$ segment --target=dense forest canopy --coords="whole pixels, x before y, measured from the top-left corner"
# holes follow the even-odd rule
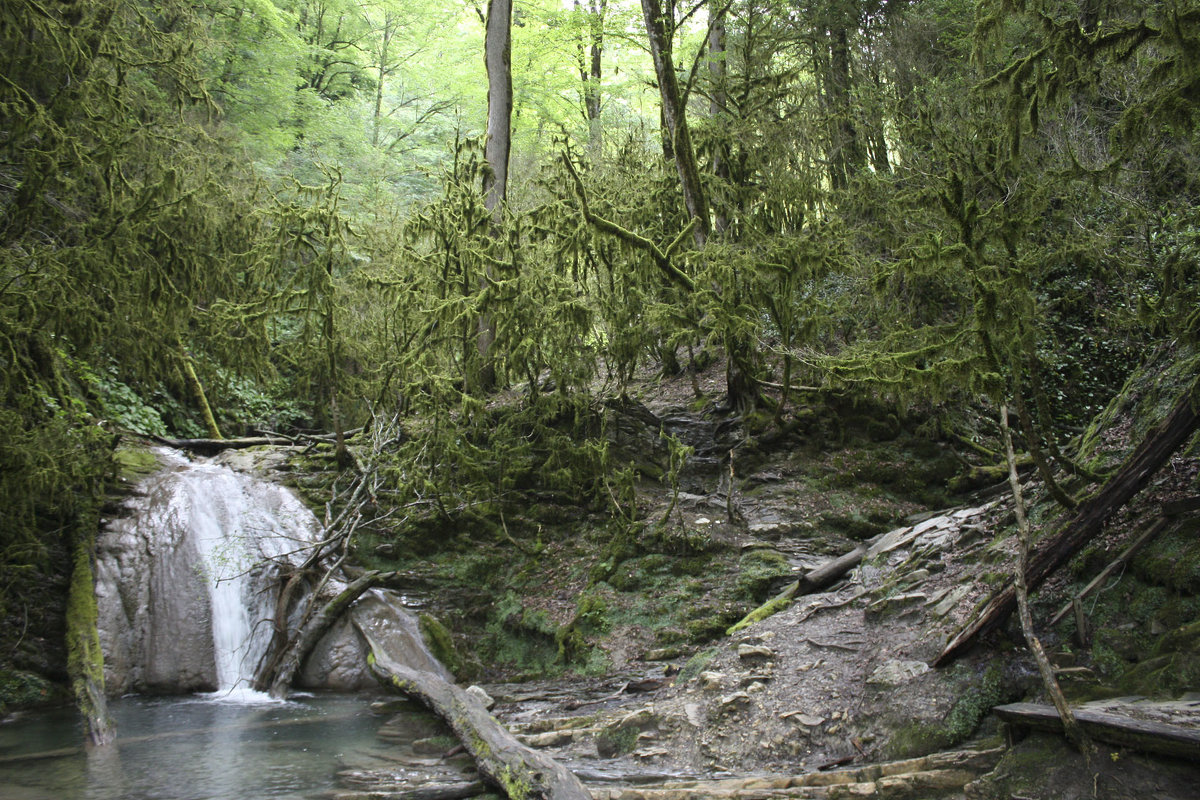
[[[524,490],[573,494],[625,512],[633,467],[610,459],[597,409],[647,367],[671,374],[724,358],[728,396],[707,398],[758,433],[784,424],[812,387],[920,410],[929,434],[972,440],[979,433],[962,409],[1013,403],[1026,447],[1059,469],[1080,469],[1065,444],[1151,349],[1196,337],[1200,321],[1199,3],[1173,2],[969,0],[725,0],[517,0],[507,28],[512,107],[506,193],[494,204],[485,37],[493,3],[407,0],[207,0],[197,3],[100,0],[9,0],[0,7],[0,493],[3,508],[0,598],[6,604],[57,560],[80,530],[94,529],[118,434],[216,436],[256,431],[349,430],[387,419],[389,488],[398,504],[444,519],[485,517]]]

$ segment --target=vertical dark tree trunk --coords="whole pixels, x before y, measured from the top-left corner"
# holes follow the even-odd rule
[[[891,171],[885,124],[883,114],[878,105],[873,105],[868,114],[866,122],[867,131],[866,136],[868,153],[872,167],[876,173],[885,174]],[[885,93],[883,82],[878,72],[874,71],[873,80],[874,90],[877,97],[882,97]]]
[[[693,235],[697,247],[703,247],[710,233],[709,209],[703,190],[683,106],[672,56],[672,39],[669,33],[673,27],[673,21],[666,18],[659,0],[641,0],[650,47],[660,91],[664,127],[669,134],[674,157],[682,188],[685,206],[689,217],[697,222]]]
[[[848,27],[844,21],[838,21],[829,33],[829,52],[828,71],[825,82],[831,120],[830,127],[829,166],[831,183],[834,189],[843,189],[848,186],[851,178],[865,167],[865,156],[855,123],[851,100],[850,51]]]
[[[580,41],[579,63],[581,80],[583,88],[584,113],[589,127],[589,151],[594,158],[599,154],[602,142],[601,113],[601,94],[602,60],[604,40],[604,22],[607,5],[607,0],[589,0],[587,7],[583,6],[582,0],[575,0],[575,10],[587,13],[587,33]]]
[[[651,52],[659,85],[664,126],[669,138],[682,189],[685,207],[690,219],[694,221],[693,236],[697,248],[703,249],[711,233],[708,202],[704,192],[687,123],[685,110],[676,75],[672,54],[674,18],[665,13],[659,0],[641,0]],[[749,341],[726,333],[724,342],[727,356],[726,371],[727,400],[731,408],[744,412],[754,408],[758,398],[758,385],[751,372],[755,350]],[[736,291],[736,286],[714,287],[723,295]]]

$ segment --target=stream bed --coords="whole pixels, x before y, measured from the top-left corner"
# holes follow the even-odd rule
[[[411,729],[414,739],[430,726],[427,715],[413,711],[411,726],[403,723],[408,715],[373,711],[369,696],[323,695],[254,704],[226,702],[208,697],[127,697],[111,702],[110,709],[117,724],[118,740],[109,747],[84,749],[79,717],[73,708],[31,713],[0,725],[0,796],[7,800],[302,800],[328,796],[337,786],[338,772],[392,761],[400,742],[380,740],[378,733],[386,721],[390,730]]]

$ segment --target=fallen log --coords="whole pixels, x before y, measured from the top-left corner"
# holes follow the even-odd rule
[[[297,442],[293,439],[281,436],[255,436],[230,439],[199,438],[187,439],[171,439],[163,437],[153,437],[160,443],[179,450],[184,450],[204,456],[211,456],[227,449],[243,449],[254,447],[272,445],[293,445]]]
[[[1200,730],[1167,723],[1139,719],[1083,708],[1076,708],[1074,712],[1076,720],[1090,738],[1145,752],[1185,759],[1195,762],[1200,760]],[[1053,706],[1029,703],[1016,703],[994,707],[993,712],[999,719],[1011,725],[1056,733],[1063,732],[1062,720]]]
[[[352,582],[321,608],[319,612],[308,620],[295,635],[277,664],[274,674],[270,679],[270,695],[279,699],[286,696],[294,676],[311,650],[337,620],[363,593],[382,582],[394,577],[395,573],[373,571],[365,574]]]
[[[799,579],[796,595],[811,594],[822,590],[832,585],[849,572],[861,562],[867,551],[866,547],[861,545],[836,558],[830,560],[813,569]]]
[[[390,787],[340,791],[331,795],[331,800],[462,800],[484,794],[486,789],[481,781],[462,781],[458,782],[433,784],[412,788]]]
[[[1157,471],[1187,441],[1200,425],[1197,405],[1200,401],[1200,380],[1191,386],[1176,403],[1167,418],[1149,432],[1120,468],[1096,494],[1079,504],[1073,518],[1056,534],[1039,546],[1031,556],[1025,578],[1029,590],[1035,588],[1097,535],[1111,516],[1137,494]],[[1016,606],[1015,588],[1011,582],[989,601],[970,624],[953,637],[933,664],[936,668],[951,663],[970,648],[978,637],[995,629],[1003,623]]]
[[[262,446],[283,446],[296,445],[306,442],[313,444],[336,444],[336,434],[300,434],[293,436],[271,432],[259,432],[258,435],[234,438],[194,438],[174,439],[156,436],[152,437],[159,443],[176,449],[183,450],[206,456],[211,456],[228,449],[243,449]],[[343,439],[350,439],[363,431],[361,427],[343,433]]]
[[[1168,525],[1168,520],[1164,517],[1157,517],[1153,524],[1115,559],[1111,562],[1091,581],[1058,611],[1050,620],[1048,625],[1052,627],[1068,614],[1074,605],[1096,590],[1111,575],[1132,559],[1142,547],[1161,532]]]
[[[795,581],[787,585],[781,592],[761,606],[752,611],[728,629],[725,635],[731,635],[786,608],[795,597],[814,593],[830,586],[844,576],[860,563],[868,551],[867,546],[861,545],[851,551],[817,566]],[[872,542],[878,541],[881,537],[876,537]]]
[[[359,628],[369,646],[368,664],[375,677],[384,685],[419,701],[446,721],[474,759],[479,773],[487,782],[503,789],[510,798],[543,798],[547,800],[590,800],[591,795],[575,775],[553,759],[521,743],[491,715],[473,695],[429,672],[415,670],[397,662],[379,646],[369,629]]]

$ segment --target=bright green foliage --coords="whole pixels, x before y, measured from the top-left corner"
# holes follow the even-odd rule
[[[714,233],[697,249],[658,111],[639,4],[623,0],[569,7],[550,0],[522,4],[514,24],[515,129],[510,200],[497,219],[484,208],[482,23],[474,4],[392,0],[208,0],[200,4],[81,0],[63,5],[17,0],[0,6],[0,493],[10,521],[0,533],[4,571],[31,582],[92,521],[110,469],[115,432],[203,435],[205,404],[219,429],[376,426],[387,501],[406,513],[377,537],[401,542],[469,520],[474,537],[509,536],[503,515],[536,502],[576,502],[611,513],[612,542],[598,575],[647,549],[693,552],[709,547],[703,535],[639,511],[639,480],[677,479],[690,453],[676,441],[665,459],[614,456],[605,401],[626,394],[648,367],[668,376],[723,355],[748,437],[794,422],[801,386],[922,406],[932,436],[981,400],[1016,401],[1026,446],[1071,470],[1059,444],[1103,407],[1141,355],[1200,329],[1200,145],[1196,125],[1200,12],[1194,0],[1158,5],[946,0],[907,4],[844,0],[750,0],[683,8],[668,23]],[[747,563],[741,599],[761,601],[775,565]],[[708,23],[722,10],[725,37],[708,59]],[[590,77],[589,47],[603,40],[600,79]],[[717,407],[696,382],[696,408]],[[479,331],[493,327],[496,339],[481,353]]]

